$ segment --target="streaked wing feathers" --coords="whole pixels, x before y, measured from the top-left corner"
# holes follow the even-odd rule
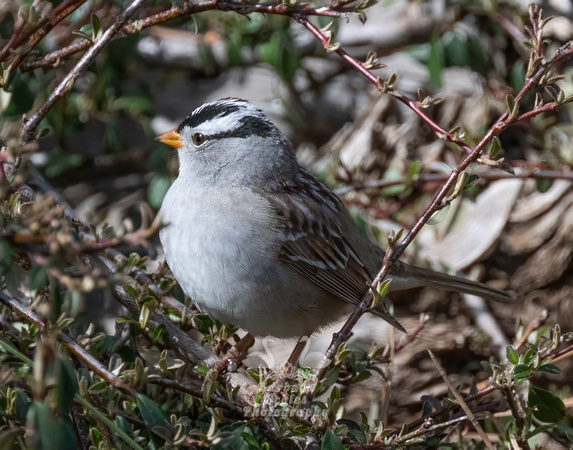
[[[371,276],[365,266],[349,243],[344,237],[337,223],[337,216],[347,213],[340,201],[330,190],[315,181],[310,174],[302,172],[300,183],[306,188],[302,191],[286,188],[273,196],[272,204],[284,227],[285,239],[279,251],[279,258],[321,287],[349,303],[358,304],[368,287]],[[315,215],[317,203],[320,203],[321,215]]]

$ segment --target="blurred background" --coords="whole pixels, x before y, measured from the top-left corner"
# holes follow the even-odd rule
[[[367,233],[384,246],[389,232],[412,228],[438,187],[465,155],[459,147],[438,138],[420,118],[390,95],[381,95],[367,80],[334,53],[328,53],[308,31],[287,16],[208,11],[157,24],[138,32],[121,34],[109,44],[40,125],[38,147],[23,157],[44,179],[32,176],[27,183],[34,189],[46,181],[86,224],[122,235],[142,225],[141,204],[148,204],[154,215],[178,170],[175,153],[152,138],[175,126],[205,101],[231,96],[246,99],[260,106],[292,141],[300,161],[338,193]],[[425,351],[431,347],[456,385],[488,378],[479,361],[505,357],[505,347],[532,324],[537,334],[547,333],[557,321],[564,331],[573,330],[573,298],[571,256],[573,252],[573,191],[571,187],[573,156],[571,105],[562,108],[522,122],[502,134],[494,152],[522,178],[483,164],[469,167],[470,183],[459,198],[433,218],[402,257],[410,263],[452,273],[460,271],[500,289],[514,291],[520,299],[516,305],[488,305],[485,313],[470,299],[430,289],[411,291],[393,297],[396,317],[411,332],[421,325],[420,316],[429,315],[429,321],[414,342],[402,350],[395,358],[390,405],[385,399],[383,377],[369,380],[368,388],[349,385],[344,407],[351,418],[368,407],[374,416],[400,424],[419,411],[420,395],[443,396],[447,390]],[[475,145],[506,107],[506,95],[518,92],[524,82],[530,49],[524,44],[529,38],[527,1],[495,0],[427,1],[385,0],[333,22],[334,39],[351,55],[363,62],[372,50],[386,66],[375,73],[385,79],[396,73],[396,86],[412,98],[430,96],[442,99],[423,111],[446,130],[464,131],[467,144]],[[92,0],[81,3],[33,49],[25,42],[0,58],[4,86],[0,91],[0,137],[7,149],[17,144],[23,116],[35,112],[84,52],[70,52],[71,46],[99,35],[125,7],[124,1]],[[50,15],[62,2],[4,0],[0,5],[0,48],[8,44],[21,14],[30,23]],[[72,309],[77,317],[101,315],[96,327],[111,335],[120,309],[101,289],[81,289]],[[540,1],[546,16],[556,16],[546,27],[547,55],[573,37],[573,7],[568,0]],[[387,344],[389,331],[383,321],[364,316],[355,330],[354,341],[365,347]],[[117,249],[149,256],[148,274],[161,267],[164,258],[156,235],[133,247],[124,242]],[[562,374],[539,383],[569,393],[571,365],[567,359],[561,366]],[[146,1],[133,20],[170,9],[171,1]],[[556,70],[565,75],[557,86],[568,95],[573,92],[573,69],[570,62]],[[276,361],[284,361],[292,343],[268,342]],[[314,339],[309,352],[325,350],[335,326]],[[532,109],[536,95],[526,96],[521,111]],[[324,16],[310,20],[322,28],[332,21]],[[14,68],[10,65],[20,54],[27,57]]]

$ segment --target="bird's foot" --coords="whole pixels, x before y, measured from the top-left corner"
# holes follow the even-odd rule
[[[220,374],[227,372],[235,372],[240,366],[243,360],[246,356],[248,350],[254,343],[255,338],[250,334],[248,333],[229,349],[218,366],[214,369]]]

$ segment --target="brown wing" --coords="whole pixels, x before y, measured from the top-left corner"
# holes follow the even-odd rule
[[[286,186],[279,192],[274,192],[271,198],[271,204],[275,211],[284,232],[284,239],[279,250],[279,258],[316,284],[336,296],[357,306],[369,287],[372,277],[364,263],[343,234],[339,225],[339,220],[351,220],[343,204],[330,190],[306,171],[301,171],[296,189]],[[380,305],[372,311],[399,329],[404,331],[403,327]],[[318,205],[322,214],[315,214]],[[301,191],[300,186],[305,186]]]

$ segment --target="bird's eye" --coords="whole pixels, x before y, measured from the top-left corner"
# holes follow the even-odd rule
[[[197,146],[198,146],[202,145],[205,141],[206,140],[205,136],[201,133],[194,133],[192,137],[193,143]]]

